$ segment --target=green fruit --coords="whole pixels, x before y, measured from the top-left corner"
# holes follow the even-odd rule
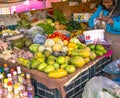
[[[38,44],[32,44],[29,46],[29,50],[35,53],[36,52],[38,51],[38,47],[41,45]]]
[[[38,70],[40,71],[44,71],[44,68],[48,65],[44,62],[38,65]]]
[[[61,56],[59,56],[56,60],[57,63],[59,64],[63,64],[65,61],[65,57]]]
[[[90,45],[86,45],[91,49],[89,50],[94,50],[95,49],[95,45],[93,44],[88,44]]]
[[[28,47],[33,43],[31,39],[26,39],[25,44],[26,47]]]
[[[59,64],[58,63],[54,63],[53,65],[55,69],[59,69]]]
[[[42,52],[39,51],[35,53],[34,56],[35,58],[39,58],[43,57],[43,56]]]
[[[12,45],[14,46],[12,47],[23,48],[24,46],[24,42],[20,40],[15,40],[16,41],[13,41]]]
[[[105,55],[107,52],[107,50],[105,49],[102,51]]]
[[[96,58],[97,56],[94,51],[90,51],[90,56],[88,57],[92,60]]]
[[[42,53],[47,57],[51,55],[51,52],[48,50],[46,50]]]
[[[31,64],[31,68],[35,68],[33,69],[37,68],[40,63],[38,60],[34,60]]]
[[[63,63],[60,67],[60,68],[64,69],[68,64],[67,63]]]
[[[47,60],[47,64],[50,65],[54,64],[55,62],[52,60]]]
[[[86,45],[81,43],[78,47],[78,49],[82,49],[86,47]]]
[[[76,67],[81,67],[85,65],[85,60],[80,56],[73,56],[72,58],[71,56],[70,63]]]
[[[96,45],[95,49],[96,47],[96,51],[97,50],[103,51],[105,49],[104,46],[100,45]]]
[[[67,65],[65,69],[69,74],[70,72],[70,74],[75,72],[76,69],[75,66],[71,65]]]
[[[50,60],[55,61],[56,59],[56,57],[52,55],[48,56],[47,60]]]
[[[96,55],[98,56],[102,56],[103,54],[103,52],[99,50],[95,50]]]
[[[55,70],[54,66],[50,65],[47,65],[44,69],[45,74],[46,73],[49,73]]]

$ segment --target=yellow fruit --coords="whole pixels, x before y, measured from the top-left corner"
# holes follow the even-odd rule
[[[68,45],[68,41],[66,40],[64,40],[63,43],[66,47]]]
[[[55,70],[49,73],[48,76],[48,77],[58,79],[56,78],[61,78],[66,76],[67,75],[67,71],[63,69],[57,69],[59,70]]]
[[[76,47],[76,43],[72,42],[71,42],[69,43],[68,44],[68,48],[75,48]]]
[[[57,37],[56,37],[53,39],[55,42],[56,43],[61,39]]]
[[[82,57],[78,56],[73,56],[75,57],[71,57],[70,61],[72,65],[74,65],[76,67],[81,67],[85,65],[85,61]]]
[[[90,62],[90,58],[88,57],[86,58],[84,58],[85,64],[89,63]]]

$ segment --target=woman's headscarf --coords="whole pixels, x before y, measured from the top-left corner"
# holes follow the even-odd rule
[[[112,0],[114,1],[114,5],[112,9],[109,10],[111,14],[110,17],[115,17],[120,16],[120,0]],[[105,9],[105,8],[102,3],[102,0],[101,1],[100,5],[104,7],[102,8]]]

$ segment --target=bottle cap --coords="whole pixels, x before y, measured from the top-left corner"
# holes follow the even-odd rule
[[[4,78],[3,77],[3,74],[0,74],[0,79]]]
[[[7,83],[8,81],[8,79],[6,77],[4,80],[4,83]]]
[[[30,78],[30,74],[28,72],[26,75],[26,78]]]
[[[7,67],[9,65],[5,64],[4,63],[4,67]]]
[[[17,75],[17,72],[15,71],[13,71],[13,75]]]
[[[3,68],[0,68],[0,72],[2,73],[3,72]]]
[[[7,86],[11,86],[12,84],[13,83],[9,81],[7,84]]]
[[[13,76],[9,73],[10,74],[7,74],[8,79],[9,78]]]
[[[23,78],[25,76],[23,72],[21,75]]]
[[[19,84],[18,86],[17,82],[14,86],[14,90],[15,89],[19,88]]]

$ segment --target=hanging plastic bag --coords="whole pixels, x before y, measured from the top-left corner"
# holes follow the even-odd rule
[[[116,60],[110,63],[103,68],[103,71],[107,73],[120,76],[120,59]]]
[[[109,92],[108,97],[106,96],[107,97],[100,97],[100,93],[101,91],[102,93],[104,88],[105,89],[110,92],[114,93],[115,94],[110,95],[113,96],[114,95],[119,96],[119,97],[112,97],[115,98],[119,98],[120,97],[120,95],[118,92],[120,92],[120,88],[119,85],[114,82],[108,78],[101,76],[97,77],[94,77],[87,82],[84,88],[83,95],[82,93],[82,98],[108,98],[109,97],[110,98],[109,95],[110,94]],[[104,94],[101,95],[102,96]]]

